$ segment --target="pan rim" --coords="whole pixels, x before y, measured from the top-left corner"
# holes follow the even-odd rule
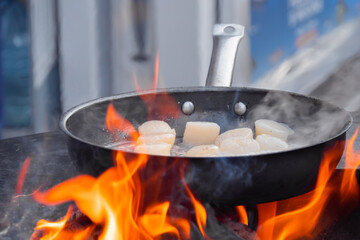
[[[237,155],[206,157],[192,157],[190,158],[203,159],[221,159],[225,157],[230,159],[252,157],[257,156],[255,157],[267,156],[275,154],[292,152],[320,145],[328,142],[339,137],[348,131],[353,122],[353,117],[349,111],[334,104],[315,97],[282,90],[277,90],[260,88],[242,87],[185,87],[163,88],[153,90],[139,91],[134,91],[112,95],[111,96],[94,99],[80,104],[71,108],[62,114],[59,123],[60,129],[68,136],[78,141],[91,146],[107,150],[118,151],[115,149],[92,143],[84,139],[79,138],[69,131],[66,125],[68,119],[75,113],[82,109],[95,104],[109,101],[117,99],[150,94],[169,93],[178,93],[185,92],[189,93],[194,92],[205,91],[209,92],[213,91],[217,92],[236,91],[259,92],[263,92],[267,93],[272,92],[282,93],[319,102],[338,109],[342,111],[347,115],[348,121],[338,133],[317,143],[310,145],[306,145],[289,149],[285,151],[277,151],[266,153],[261,153],[242,155]],[[190,157],[183,156],[151,155],[148,156],[165,157],[188,158]],[[133,151],[126,151],[120,150],[125,153],[139,154]]]

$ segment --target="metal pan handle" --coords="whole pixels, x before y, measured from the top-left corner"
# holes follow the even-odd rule
[[[237,50],[240,42],[244,35],[244,28],[242,25],[234,24],[215,24],[213,31],[213,48],[206,84],[206,86],[212,86],[227,87],[231,86],[234,67]]]

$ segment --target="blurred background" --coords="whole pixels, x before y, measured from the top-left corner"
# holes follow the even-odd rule
[[[0,0],[0,125],[2,138],[55,130],[62,113],[74,106],[92,99],[135,90],[134,77],[135,74],[141,89],[149,89],[153,80],[156,59],[159,54],[159,87],[201,86],[205,84],[212,48],[212,27],[214,23],[238,23],[246,26],[246,35],[240,45],[234,75],[233,85],[278,89],[313,95],[333,102],[351,111],[360,110],[360,0],[134,0]]]

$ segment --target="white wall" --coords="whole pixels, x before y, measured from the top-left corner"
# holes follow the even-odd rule
[[[160,61],[159,76],[159,87],[204,86],[208,70],[212,48],[212,29],[215,19],[215,1],[205,0],[148,0],[149,15],[147,21],[146,52],[149,57],[147,61],[134,61],[133,57],[136,53],[137,49],[134,36],[134,29],[131,0],[59,0],[59,8],[61,37],[60,41],[61,51],[61,59],[62,97],[64,110],[87,100],[107,95],[135,90],[134,79],[135,73],[142,89],[149,88],[153,79],[156,53],[159,52]],[[223,2],[224,22],[247,23],[249,19],[249,0],[227,0]],[[248,57],[245,53],[248,46],[248,40],[244,39],[240,47],[241,51],[235,74],[236,79],[243,79],[247,75],[248,63]]]
[[[111,79],[108,56],[109,49],[107,48],[108,42],[108,34],[106,28],[108,24],[98,25],[109,16],[104,16],[104,9],[106,9],[106,0],[59,0],[60,48],[61,87],[63,111],[83,102],[109,94],[109,84]]]
[[[213,15],[213,5],[214,1],[204,0],[195,1],[193,0],[152,0],[148,2],[149,14],[147,29],[147,52],[149,55],[149,60],[144,62],[135,62],[132,57],[136,51],[134,40],[133,25],[131,11],[131,2],[128,0],[112,0],[112,23],[113,71],[114,80],[113,85],[114,92],[125,92],[134,90],[133,77],[135,72],[142,88],[147,88],[153,79],[156,54],[159,53],[160,64],[159,71],[159,87],[168,87],[191,86],[203,85],[205,81],[211,53],[212,45],[212,39],[211,35],[214,16]]]

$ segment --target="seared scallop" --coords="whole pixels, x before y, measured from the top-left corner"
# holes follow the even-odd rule
[[[251,129],[249,128],[236,128],[238,129],[233,129],[225,132],[221,134],[216,138],[215,143],[216,145],[220,146],[221,142],[226,139],[229,138],[235,137],[252,139],[253,137],[253,133]]]
[[[288,149],[289,145],[284,141],[283,140],[273,136],[265,134],[263,134],[256,137],[256,141],[259,143],[261,152],[262,151],[282,151]]]
[[[186,154],[186,156],[193,157],[209,157],[216,156],[219,154],[220,150],[218,146],[214,145],[201,145],[191,148]]]
[[[220,145],[220,150],[222,155],[228,155],[226,154],[235,155],[247,155],[257,153],[260,151],[260,147],[258,142],[253,139],[247,138],[231,137],[233,138],[228,138],[223,140]]]
[[[281,139],[284,141],[286,141],[289,135],[293,134],[294,132],[292,129],[285,124],[270,120],[265,119],[261,119],[256,121],[255,122],[255,127],[256,135],[258,136],[264,134],[270,135]]]
[[[142,144],[135,146],[134,152],[143,153],[153,155],[164,155],[168,156],[170,155],[170,151],[172,147],[172,145],[171,144],[163,143],[155,143],[151,144]]]
[[[169,124],[163,121],[157,120],[152,120],[144,123],[138,128],[139,134],[143,136],[151,135],[168,134],[170,133],[176,135],[176,134],[175,130],[170,128]]]
[[[137,140],[136,145],[145,144],[164,143],[166,143],[172,145],[174,144],[176,136],[175,135],[171,133],[166,133],[168,134],[151,135],[139,136],[139,138]]]
[[[220,130],[220,126],[218,124],[211,122],[187,122],[185,128],[184,136],[183,139],[183,143],[187,145],[203,145],[214,144],[215,140],[219,134]]]

